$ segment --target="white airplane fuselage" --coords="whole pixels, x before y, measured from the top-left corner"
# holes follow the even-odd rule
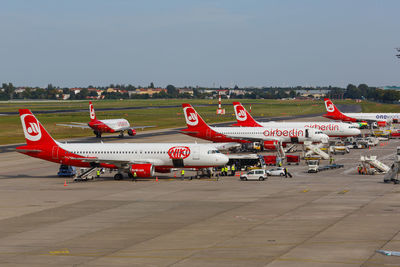
[[[296,141],[301,143],[305,141],[320,142],[328,142],[329,138],[327,135],[322,133],[322,131],[315,129],[309,129],[298,127],[282,127],[270,125],[266,127],[209,127],[213,130],[219,133],[233,138],[244,139],[250,139],[248,140],[256,139],[266,141],[271,141],[278,140],[283,143],[288,143],[293,142],[293,137],[297,138]]]
[[[330,137],[341,137],[356,136],[361,134],[361,131],[355,126],[347,123],[335,122],[268,122],[264,123],[260,123],[262,126],[267,127],[275,126],[301,128],[309,128],[319,130]]]

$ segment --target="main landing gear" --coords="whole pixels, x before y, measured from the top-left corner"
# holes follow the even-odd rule
[[[122,173],[118,173],[114,175],[114,180],[122,180],[123,178],[123,174]]]
[[[96,136],[96,138],[101,138],[101,132],[94,131],[94,133]]]

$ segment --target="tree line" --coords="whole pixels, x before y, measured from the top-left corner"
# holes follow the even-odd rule
[[[128,93],[142,87],[140,86],[136,87],[132,85],[112,84],[108,86],[100,86],[94,87],[91,85],[85,88],[81,88],[79,93],[75,94],[70,88],[64,88],[56,87],[50,84],[45,88],[33,87],[24,87],[25,90],[17,93],[16,89],[12,83],[3,83],[0,92],[0,100],[21,99],[62,99],[62,94],[69,94],[69,99],[73,100],[86,99],[92,97],[98,97],[97,91],[88,90],[94,88],[103,90],[102,95],[103,99],[124,99],[179,98],[193,98],[202,99],[215,97],[217,90],[228,90],[231,88],[227,88],[185,87],[193,90],[193,95],[189,93],[180,93],[178,88],[173,85],[169,85],[162,92],[151,94],[140,94],[132,93]],[[365,99],[382,102],[398,102],[400,99],[400,91],[394,90],[385,90],[363,84],[357,85],[349,84],[346,88],[334,87],[322,87],[312,88],[299,86],[295,87],[274,87],[252,88],[239,88],[237,85],[230,93],[230,98],[255,99],[273,99],[292,98],[299,97],[299,90],[307,90],[311,92],[316,89],[325,90],[328,92],[326,96],[334,99],[336,98]],[[118,89],[127,92],[106,92],[108,88]],[[236,94],[237,90],[242,90],[245,94]],[[153,82],[146,88],[155,88]]]

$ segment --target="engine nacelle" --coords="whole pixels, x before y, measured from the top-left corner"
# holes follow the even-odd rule
[[[130,166],[130,171],[132,175],[136,172],[137,177],[143,178],[147,178],[155,176],[154,175],[155,169],[154,165],[150,164],[134,164]]]
[[[169,167],[157,167],[156,165],[155,170],[155,172],[162,173],[171,173],[171,168]]]
[[[128,131],[127,131],[129,136],[135,136],[137,132],[136,131],[135,129],[128,129]]]
[[[386,121],[378,121],[377,123],[378,127],[386,127],[387,123]]]

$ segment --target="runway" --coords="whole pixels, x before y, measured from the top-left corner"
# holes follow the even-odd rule
[[[58,165],[28,157],[14,152],[0,153],[0,266],[399,266],[399,257],[390,257],[375,253],[376,249],[400,250],[400,186],[391,184],[384,184],[381,176],[361,176],[356,174],[356,167],[360,154],[376,155],[386,163],[390,164],[400,140],[391,140],[389,145],[375,147],[370,150],[352,150],[350,154],[336,157],[337,163],[345,164],[345,168],[307,175],[304,161],[300,166],[287,166],[295,178],[272,177],[266,181],[244,182],[235,177],[224,177],[217,181],[212,179],[184,181],[174,179],[173,174],[159,176],[159,183],[152,179],[142,179],[138,182],[126,181],[114,181],[111,174],[107,173],[97,181],[74,183],[69,179],[64,187],[64,179],[55,177]],[[170,134],[163,137],[164,142],[175,140],[194,142],[192,138],[179,134]],[[132,142],[157,141],[161,138],[148,136],[141,138],[130,138]]]

